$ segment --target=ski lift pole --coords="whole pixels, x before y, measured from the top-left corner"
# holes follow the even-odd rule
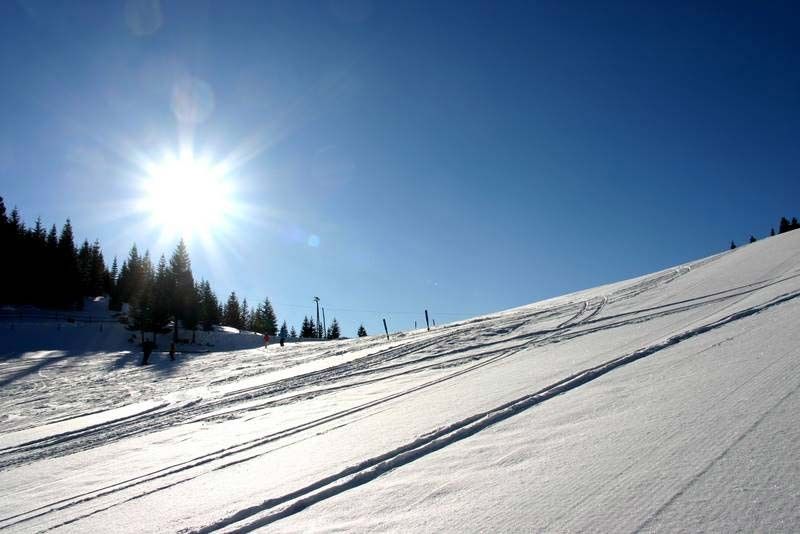
[[[428,313],[428,311],[426,308],[425,312],[425,316],[426,320],[427,330],[430,331],[430,325]]]
[[[391,339],[389,337],[389,336],[387,323],[385,318],[383,318],[383,323],[386,334],[387,340]]]

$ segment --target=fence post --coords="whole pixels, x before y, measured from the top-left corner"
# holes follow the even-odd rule
[[[389,337],[387,323],[385,318],[383,318],[383,323],[386,334],[387,340],[391,339]]]
[[[430,331],[430,325],[428,313],[428,311],[426,308],[425,312],[425,316],[426,320],[427,330]]]

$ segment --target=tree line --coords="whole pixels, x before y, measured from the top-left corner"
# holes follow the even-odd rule
[[[800,229],[800,223],[795,216],[789,222],[789,219],[785,217],[781,217],[779,224],[779,229],[778,234],[782,234],[793,230]],[[752,235],[750,234],[749,243],[753,243],[758,240]],[[730,246],[731,250],[738,247],[732,239]],[[771,227],[770,235],[771,237],[776,235],[775,229]]]
[[[98,239],[91,244],[86,240],[76,247],[71,221],[67,219],[60,232],[54,223],[47,231],[39,217],[32,228],[27,229],[16,206],[8,215],[4,202],[0,196],[0,250],[4,251],[4,260],[0,262],[0,305],[30,304],[46,308],[81,309],[84,297],[108,295],[110,310],[122,311],[123,303],[128,303],[128,325],[143,336],[149,332],[155,340],[157,334],[173,331],[173,340],[178,341],[178,328],[172,328],[170,322],[191,332],[193,343],[198,327],[210,332],[215,324],[232,327],[287,338],[298,338],[294,326],[289,330],[285,320],[279,330],[277,315],[268,297],[255,307],[249,306],[246,299],[240,301],[234,290],[222,304],[206,279],[195,280],[188,251],[184,241],[180,240],[169,260],[162,254],[155,265],[148,250],[142,254],[133,243],[127,258],[119,265],[116,256],[108,269]],[[342,335],[335,317],[325,336],[311,321],[310,329],[305,320],[299,337],[337,339]]]

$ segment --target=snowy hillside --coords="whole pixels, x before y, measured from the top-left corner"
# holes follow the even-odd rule
[[[658,273],[463,322],[396,335],[389,343],[382,337],[180,356],[175,364],[157,354],[154,365],[142,368],[128,346],[89,354],[49,347],[14,349],[19,332],[3,328],[0,341],[0,529],[23,532],[49,530],[96,532],[247,531],[260,528],[293,532],[340,530],[465,531],[797,531],[800,527],[800,394],[800,230]]]

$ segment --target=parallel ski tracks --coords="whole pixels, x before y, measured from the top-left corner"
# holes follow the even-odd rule
[[[536,319],[546,319],[574,311],[564,321],[549,329],[482,342],[463,348],[464,338],[473,335],[475,326],[473,321],[442,329],[441,334],[395,345],[341,365],[295,376],[267,384],[240,389],[208,401],[200,399],[178,405],[168,405],[130,416],[27,442],[14,447],[0,449],[0,470],[35,461],[43,457],[56,457],[78,452],[125,438],[170,427],[178,424],[213,419],[217,415],[229,415],[281,405],[343,389],[395,378],[401,375],[440,368],[457,367],[477,361],[483,366],[511,356],[531,344],[538,345],[562,338],[569,331],[596,318],[608,301],[633,296],[669,281],[683,273],[675,270],[624,288],[611,296],[591,299],[591,310],[587,315],[590,301],[569,302],[545,309],[525,309],[495,317],[479,318],[486,330],[498,329],[507,334]],[[263,403],[252,403],[260,398],[266,398]],[[440,348],[448,346],[458,347],[450,350]],[[479,353],[469,353],[478,348]]]

